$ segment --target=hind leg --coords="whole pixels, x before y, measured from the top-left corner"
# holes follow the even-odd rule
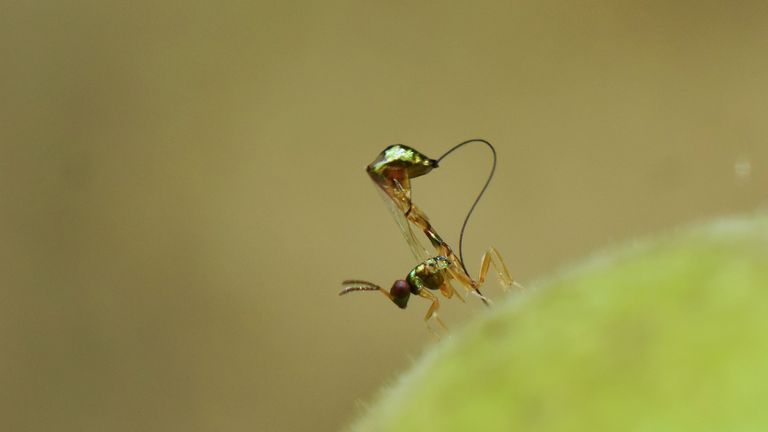
[[[502,286],[505,291],[514,286],[519,288],[523,288],[523,286],[515,281],[511,276],[509,271],[498,251],[494,247],[490,247],[484,254],[481,261],[481,267],[478,279],[478,284],[484,283],[488,270],[492,264]]]
[[[448,269],[448,273],[450,274],[451,278],[459,282],[461,286],[465,289],[467,294],[475,295],[482,300],[485,305],[490,305],[491,301],[487,298],[479,291],[480,285],[481,284],[474,281],[464,272],[463,268],[459,266],[461,264],[455,264],[459,259],[454,255],[454,259],[457,260]]]

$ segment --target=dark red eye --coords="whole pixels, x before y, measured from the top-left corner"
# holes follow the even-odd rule
[[[407,297],[410,293],[410,288],[408,283],[404,280],[396,280],[391,288],[390,293],[394,298],[402,298]]]
[[[410,287],[407,281],[403,280],[396,280],[390,290],[390,294],[394,303],[402,309],[405,309],[411,294]]]

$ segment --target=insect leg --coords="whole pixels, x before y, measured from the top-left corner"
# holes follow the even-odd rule
[[[425,322],[430,329],[430,331],[434,331],[429,325],[430,319],[434,319],[441,325],[445,331],[447,328],[443,322],[438,316],[437,311],[439,308],[439,301],[436,296],[426,289],[421,289],[418,295],[423,298],[430,300],[432,303],[429,308],[424,318]]]
[[[453,297],[454,293],[458,299],[463,302],[465,302],[465,300],[456,290],[450,283],[449,281],[446,281],[439,288],[441,292],[445,297],[449,299]]]
[[[484,283],[490,265],[492,265],[499,279],[500,283],[505,291],[511,287],[516,285],[519,289],[524,287],[516,282],[511,276],[509,271],[500,254],[494,247],[490,247],[484,254],[481,261],[481,268],[478,280],[480,284]]]
[[[466,290],[468,294],[474,295],[481,299],[486,305],[490,305],[492,302],[479,291],[480,283],[474,281],[468,276],[466,274],[460,266],[454,263],[447,270],[451,277],[459,282]]]

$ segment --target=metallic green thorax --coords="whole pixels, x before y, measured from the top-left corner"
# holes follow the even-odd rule
[[[402,180],[417,177],[426,174],[437,166],[437,161],[429,158],[423,154],[414,149],[404,145],[396,144],[385,148],[382,152],[367,168],[367,172],[376,183],[383,187],[386,183],[392,179]]]
[[[450,266],[450,262],[445,256],[439,256],[430,258],[413,268],[406,278],[413,294],[418,294],[421,289],[426,288],[432,290],[438,290],[445,282],[445,270]]]

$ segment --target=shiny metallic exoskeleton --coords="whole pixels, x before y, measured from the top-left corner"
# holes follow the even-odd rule
[[[483,255],[477,281],[470,276],[461,257],[461,241],[458,256],[439,235],[426,216],[411,200],[411,179],[427,174],[437,167],[442,158],[464,145],[473,142],[486,143],[493,153],[493,166],[489,178],[469,212],[467,219],[490,182],[495,166],[495,148],[485,140],[470,140],[455,146],[438,159],[432,159],[412,148],[401,144],[392,145],[384,149],[365,170],[382,193],[405,239],[418,263],[404,279],[397,280],[388,291],[370,282],[358,280],[346,280],[340,295],[355,291],[380,291],[400,308],[405,308],[411,295],[417,295],[433,302],[424,319],[428,322],[433,319],[444,325],[437,315],[439,301],[431,291],[439,291],[448,299],[455,294],[463,301],[451,284],[456,279],[467,291],[479,297],[488,305],[489,301],[479,290],[492,264],[504,289],[519,284],[513,280],[498,251],[492,247]],[[432,250],[425,247],[418,239],[417,232],[423,233],[429,240]],[[463,239],[465,221],[460,239]]]

